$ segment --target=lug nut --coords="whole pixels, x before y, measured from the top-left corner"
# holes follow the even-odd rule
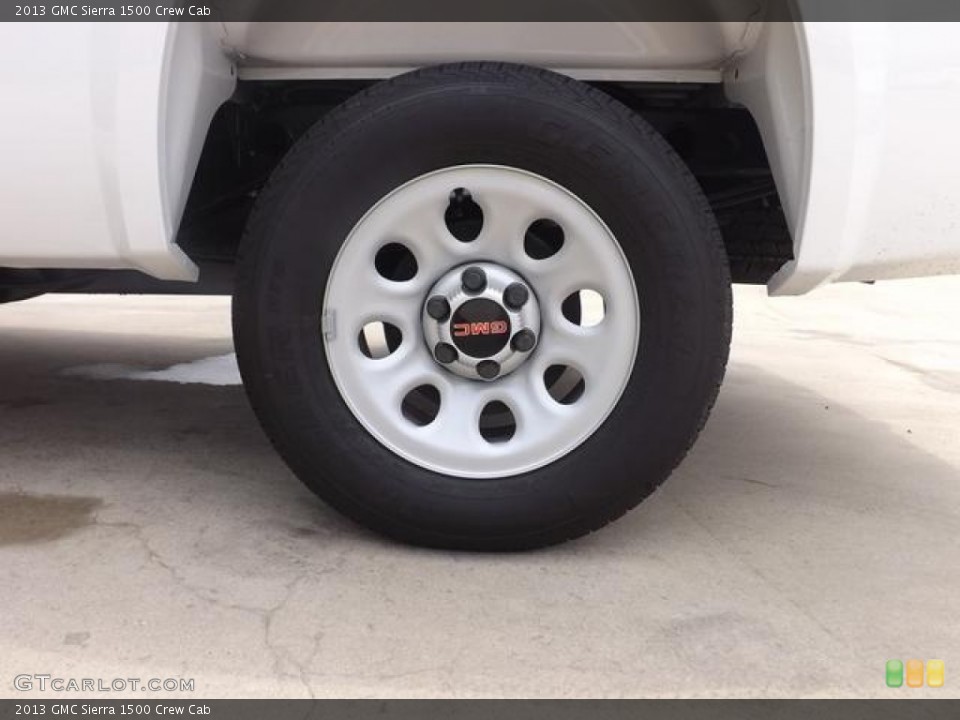
[[[536,343],[536,336],[530,329],[522,329],[514,335],[511,341],[511,347],[518,352],[527,352],[533,349]]]
[[[480,293],[486,288],[487,282],[486,274],[481,268],[472,266],[465,269],[462,274],[461,279],[463,290],[469,293]]]
[[[496,361],[490,360],[482,360],[476,367],[477,372],[481,378],[489,380],[496,378],[500,372],[500,365]]]
[[[439,296],[433,296],[428,301],[426,307],[427,314],[436,321],[440,322],[445,320],[450,315],[450,305],[446,298]]]
[[[507,307],[513,310],[518,310],[525,305],[529,298],[529,291],[523,284],[515,282],[509,285],[504,291],[503,298]]]
[[[436,345],[434,349],[434,355],[437,361],[443,364],[449,364],[457,360],[458,356],[458,352],[456,348],[450,344],[441,342]]]

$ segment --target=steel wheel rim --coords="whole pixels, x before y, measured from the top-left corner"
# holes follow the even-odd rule
[[[514,476],[548,465],[576,449],[600,427],[617,404],[633,370],[640,336],[640,314],[633,274],[619,244],[607,226],[579,197],[542,176],[506,166],[469,165],[434,171],[403,184],[376,203],[354,227],[341,248],[330,271],[322,307],[324,348],[330,372],[343,400],[362,426],[390,451],[423,468],[446,475],[477,479]],[[531,357],[509,374],[490,383],[456,376],[437,363],[425,340],[422,322],[428,292],[443,274],[472,262],[496,263],[524,277],[539,299],[540,333]],[[457,240],[444,220],[455,189],[466,189],[483,214],[483,226],[473,241]],[[604,308],[603,320],[591,327],[582,327],[564,315],[564,301],[582,289],[601,294]],[[540,259],[528,255],[524,238],[534,222],[549,219],[563,230],[563,245],[551,256]],[[378,251],[391,244],[404,246],[416,260],[416,273],[408,279],[389,280],[377,271]],[[400,331],[400,343],[387,357],[367,357],[361,338],[368,323],[387,323]],[[404,412],[404,398],[423,385],[435,388],[439,396],[438,414],[427,424],[412,422]],[[480,431],[485,408],[492,402],[504,403],[513,415],[514,429],[509,440],[492,442]],[[574,402],[558,401],[557,386],[575,377],[579,372],[585,386]],[[555,366],[572,367],[549,389],[547,379]]]

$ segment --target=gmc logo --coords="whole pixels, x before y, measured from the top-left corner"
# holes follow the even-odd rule
[[[507,321],[492,321],[489,322],[454,323],[453,327],[453,335],[456,337],[463,337],[485,335],[500,335],[508,333],[509,329]]]

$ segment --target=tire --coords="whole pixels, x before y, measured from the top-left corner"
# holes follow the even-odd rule
[[[234,331],[241,371],[250,400],[269,438],[298,477],[322,499],[364,526],[407,543],[452,549],[521,550],[555,544],[596,530],[633,508],[656,489],[684,457],[705,422],[721,383],[729,348],[732,312],[729,267],[716,222],[696,181],[667,144],[642,118],[600,91],[566,77],[535,68],[507,64],[467,63],[427,68],[373,86],[329,114],[296,143],[259,195],[242,242],[234,304]],[[614,399],[593,426],[551,438],[565,444],[576,432],[585,436],[560,454],[492,475],[483,468],[498,467],[497,445],[489,462],[460,463],[476,472],[449,472],[377,437],[375,420],[357,411],[343,376],[355,371],[338,360],[336,343],[354,344],[357,332],[324,309],[332,291],[352,282],[357,304],[367,303],[364,280],[339,271],[359,229],[395,193],[446,172],[474,172],[482,180],[487,169],[517,183],[538,183],[543,192],[564,191],[584,205],[608,230],[628,276],[639,317],[639,337],[589,351],[598,363],[630,353],[622,379],[589,377],[586,388]],[[521,375],[522,370],[488,385],[437,369],[437,386],[475,394]],[[529,364],[550,352],[548,315],[557,309],[542,302],[545,326]],[[614,317],[630,314],[622,302],[605,308]],[[415,337],[408,351],[422,357],[426,343]],[[437,449],[457,465],[457,447]],[[351,386],[353,392],[376,397],[376,388]],[[541,427],[522,425],[532,438]],[[452,406],[444,422],[460,417]],[[578,416],[575,404],[562,422]],[[562,211],[580,212],[573,200]],[[465,251],[465,262],[484,260]],[[404,315],[397,324],[420,322]]]

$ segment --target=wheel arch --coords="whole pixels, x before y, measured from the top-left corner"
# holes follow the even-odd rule
[[[185,256],[174,241],[186,204],[210,124],[218,107],[232,94],[236,84],[236,69],[221,47],[219,27],[212,23],[169,23],[163,57],[159,89],[157,170],[159,175],[161,203],[168,240],[168,251]],[[194,277],[180,279],[195,279],[197,272],[194,266],[189,273]]]
[[[955,239],[960,210],[956,202],[955,158],[960,156],[960,139],[952,121],[960,110],[960,48],[948,23],[838,22],[800,22],[792,23],[765,23],[755,47],[725,70],[727,96],[747,107],[756,119],[768,153],[794,241],[794,256],[767,283],[771,294],[795,296],[827,283],[930,276],[960,271],[960,247]],[[797,1],[802,17],[805,2]]]
[[[772,288],[795,270],[807,210],[811,168],[811,153],[813,142],[813,112],[807,35],[801,22],[767,22],[762,25],[755,44],[750,50],[737,58],[725,72],[724,84],[727,97],[748,109],[757,124],[783,205],[784,215],[793,240],[795,259],[787,263],[769,283]]]
[[[210,121],[217,107],[232,93],[235,82],[230,61],[220,48],[216,25],[209,23],[102,23],[38,23],[0,28],[0,71],[8,103],[4,109],[4,166],[0,172],[0,188],[4,192],[6,229],[0,240],[0,267],[60,269],[135,269],[164,280],[196,280],[197,268],[173,241]],[[50,212],[49,202],[55,201],[58,212]]]

